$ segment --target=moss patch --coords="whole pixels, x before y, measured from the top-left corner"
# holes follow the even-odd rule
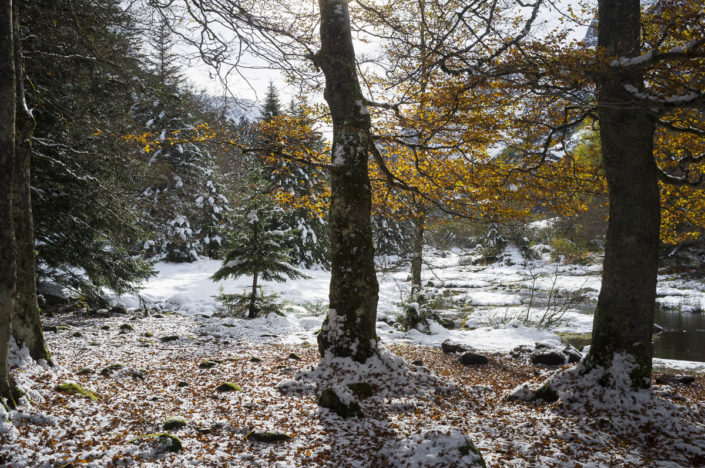
[[[171,417],[166,420],[163,424],[163,430],[176,430],[184,427],[188,424],[185,419],[180,417]]]
[[[234,383],[228,382],[226,382],[215,388],[219,392],[243,392],[242,388],[238,385]]]
[[[74,383],[67,383],[61,384],[55,387],[55,390],[61,393],[68,394],[73,394],[96,401],[98,399],[95,393],[82,387],[81,385]]]

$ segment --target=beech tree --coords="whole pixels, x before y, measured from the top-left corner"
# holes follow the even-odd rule
[[[19,396],[9,371],[8,359],[13,311],[13,300],[15,291],[16,269],[12,208],[12,181],[15,139],[15,83],[13,2],[9,1],[0,2],[0,74],[4,77],[0,84],[0,146],[0,398],[5,406],[13,408],[17,405],[15,399]]]

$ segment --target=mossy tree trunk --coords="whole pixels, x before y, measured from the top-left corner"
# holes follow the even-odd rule
[[[31,206],[30,170],[31,154],[31,137],[34,127],[34,120],[26,106],[24,91],[24,77],[23,62],[19,45],[20,39],[18,22],[15,21],[14,40],[16,99],[16,125],[13,182],[13,216],[16,250],[17,281],[12,324],[12,333],[17,343],[27,346],[31,357],[36,360],[42,359],[50,363],[50,357],[43,335],[37,300],[34,227]]]
[[[370,132],[371,123],[356,73],[356,64],[351,32],[348,2],[344,0],[319,0],[321,23],[320,27],[321,49],[312,59],[325,75],[325,97],[331,112],[333,127],[331,182],[331,202],[329,216],[331,240],[331,273],[329,313],[324,321],[318,337],[319,350],[322,356],[328,353],[338,357],[349,357],[362,363],[377,352],[376,317],[378,297],[378,285],[374,263],[374,248],[370,221],[371,205],[371,190],[368,172],[368,153],[372,142]]]
[[[598,106],[602,152],[609,193],[609,216],[601,290],[593,325],[592,344],[586,363],[588,369],[597,366],[610,367],[616,354],[622,353],[632,357],[637,365],[630,375],[633,388],[647,388],[650,384],[652,357],[652,336],[655,306],[660,222],[660,204],[657,168],[653,156],[654,125],[645,109],[635,104],[625,86],[630,85],[637,89],[644,89],[641,71],[613,67],[598,79]],[[609,56],[637,56],[640,50],[640,0],[599,0],[599,22],[598,45],[604,48]]]
[[[15,407],[16,390],[9,372],[8,360],[13,310],[12,306],[15,289],[15,252],[12,213],[12,180],[14,153],[15,123],[15,79],[13,37],[13,14],[11,1],[2,1],[0,5],[0,78],[0,139],[0,398],[7,407]]]

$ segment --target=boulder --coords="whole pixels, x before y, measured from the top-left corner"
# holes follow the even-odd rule
[[[463,467],[472,468],[487,468],[480,452],[466,433],[460,429],[448,426],[438,426],[427,429],[400,440],[392,440],[385,443],[376,455],[373,466],[382,467],[395,467],[408,466],[430,468]]]
[[[563,353],[567,358],[569,364],[577,363],[581,361],[583,357],[582,353],[575,348],[573,345],[568,345],[563,349]]]
[[[472,347],[466,345],[453,342],[449,338],[441,343],[441,348],[444,354],[464,353],[468,352],[473,351]]]
[[[459,361],[462,364],[466,366],[471,365],[485,365],[489,363],[489,359],[485,356],[477,353],[471,352],[466,352],[460,356]]]
[[[541,364],[551,366],[555,366],[562,365],[566,364],[567,360],[566,355],[562,351],[555,349],[549,349],[547,350],[538,350],[534,352],[530,355],[530,359],[533,364]]]

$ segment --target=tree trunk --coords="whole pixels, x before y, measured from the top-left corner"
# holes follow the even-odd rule
[[[8,407],[15,408],[16,391],[9,372],[8,357],[11,333],[12,305],[15,288],[15,252],[12,216],[12,178],[14,154],[15,120],[15,78],[13,40],[13,14],[11,1],[3,1],[0,5],[0,78],[0,139],[0,400]]]
[[[421,277],[422,269],[423,253],[425,226],[425,217],[423,214],[414,219],[415,230],[415,234],[413,246],[413,253],[411,265],[412,287],[412,291],[415,289],[421,289],[422,282]]]
[[[602,284],[593,326],[592,345],[586,361],[588,369],[597,366],[610,367],[616,356],[622,354],[632,357],[636,365],[630,374],[632,388],[647,388],[650,384],[652,353],[652,337],[656,292],[660,222],[660,203],[657,168],[653,156],[653,141],[654,127],[645,110],[634,104],[625,84],[643,90],[642,74],[637,71],[625,71],[613,68],[598,79],[598,106],[602,152],[609,193],[609,215]],[[599,46],[604,48],[609,56],[635,56],[639,54],[640,12],[639,0],[599,0]]]
[[[30,177],[31,145],[30,139],[34,128],[34,120],[25,104],[23,76],[24,72],[20,46],[18,22],[15,18],[14,40],[14,49],[16,81],[16,119],[15,152],[13,178],[13,218],[16,248],[17,287],[14,305],[12,328],[12,333],[17,343],[26,345],[32,358],[38,361],[42,359],[50,363],[50,355],[45,344],[37,300],[34,231],[31,206]]]
[[[325,98],[332,114],[333,134],[331,180],[331,203],[329,217],[331,244],[331,274],[329,311],[318,336],[319,351],[323,357],[327,352],[337,357],[349,357],[361,363],[377,352],[376,313],[378,298],[378,286],[374,263],[374,248],[370,221],[371,205],[371,191],[368,170],[369,145],[373,144],[370,134],[370,119],[357,77],[355,55],[352,40],[348,4],[347,0],[319,0],[321,20],[321,49],[313,58],[316,65],[321,68],[325,76]]]
[[[252,290],[248,315],[248,318],[252,319],[257,316],[256,304],[257,288],[258,278],[258,274],[256,271],[253,276]]]

